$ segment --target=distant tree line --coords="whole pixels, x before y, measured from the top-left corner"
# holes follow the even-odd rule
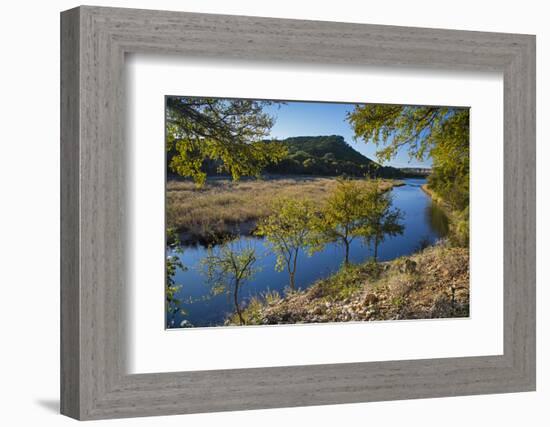
[[[406,173],[394,167],[382,166],[363,155],[347,144],[342,136],[336,135],[328,136],[309,136],[288,138],[280,141],[263,140],[262,147],[278,146],[280,151],[278,156],[266,161],[255,173],[290,175],[339,176],[396,178],[410,176],[416,176],[417,174]],[[222,158],[211,158],[207,156],[202,158],[202,160],[198,169],[200,176],[230,176]],[[182,155],[176,148],[173,144],[167,154],[168,173],[182,175],[182,169],[176,167],[182,163]],[[193,176],[188,173],[184,173],[183,176]]]

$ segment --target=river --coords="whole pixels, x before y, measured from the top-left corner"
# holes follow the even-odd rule
[[[412,178],[404,180],[406,185],[392,188],[393,206],[401,210],[403,214],[404,231],[402,235],[387,238],[378,247],[378,260],[385,261],[413,253],[424,246],[432,244],[446,235],[448,228],[447,220],[444,214],[420,188],[427,180]],[[221,326],[228,313],[234,312],[232,302],[226,295],[210,296],[210,290],[200,261],[207,253],[207,249],[200,246],[185,246],[180,257],[188,271],[178,271],[175,278],[177,283],[182,284],[182,288],[176,296],[184,302],[182,308],[186,311],[185,315],[178,314],[169,321],[169,328],[180,327],[183,320],[188,324],[196,327]],[[240,301],[243,306],[251,297],[269,290],[283,291],[288,284],[288,273],[284,272],[277,272],[275,268],[276,258],[266,245],[265,239],[243,236],[235,243],[253,246],[259,256],[256,266],[260,268],[251,281],[245,283],[240,290]],[[344,248],[336,243],[326,245],[323,251],[316,253],[310,257],[305,253],[301,252],[298,257],[298,269],[296,273],[296,286],[302,289],[307,288],[316,281],[331,275],[339,269],[344,259]],[[350,262],[358,263],[373,257],[373,249],[357,238],[352,243],[350,249]]]

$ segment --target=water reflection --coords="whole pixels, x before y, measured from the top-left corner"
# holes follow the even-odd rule
[[[426,208],[426,213],[429,220],[431,226],[436,232],[442,236],[446,236],[449,231],[449,222],[447,217],[443,209],[434,203],[430,203]]]

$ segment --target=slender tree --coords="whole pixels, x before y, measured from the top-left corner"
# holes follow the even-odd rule
[[[339,178],[335,188],[329,196],[315,223],[315,228],[318,233],[318,239],[317,244],[314,250],[320,250],[326,243],[337,242],[341,244],[344,248],[345,253],[344,260],[345,266],[349,265],[350,246],[353,240],[358,237],[368,238],[371,231],[369,227],[368,217],[370,206],[370,202],[366,197],[366,185],[364,181],[359,181]]]
[[[242,310],[239,303],[239,291],[242,285],[254,275],[258,271],[253,267],[257,259],[255,250],[250,246],[240,249],[228,242],[209,248],[207,256],[201,262],[206,269],[208,280],[212,287],[213,296],[225,293],[232,296],[235,309],[240,321],[241,326],[245,324],[245,320],[242,314]]]
[[[387,236],[394,236],[403,233],[404,228],[400,221],[402,218],[402,213],[397,209],[392,209],[392,198],[390,192],[381,191],[379,182],[377,181],[367,187],[365,197],[369,206],[367,213],[368,232],[364,236],[366,240],[373,243],[374,247],[374,253],[373,257],[375,262],[377,261],[379,244],[383,242]]]
[[[273,141],[265,141],[274,122],[274,118],[264,112],[264,107],[272,103],[265,101],[258,101],[237,99],[193,98],[185,97],[168,97],[166,101],[166,149],[169,155],[168,169],[180,175],[193,178],[198,185],[202,185],[207,177],[204,168],[205,161],[213,161],[219,165],[218,169],[229,174],[236,180],[243,176],[259,176],[263,168],[271,163],[277,163],[286,156],[287,151],[283,144]]]
[[[299,251],[312,245],[312,227],[315,216],[314,204],[307,200],[283,199],[276,199],[272,206],[273,214],[261,221],[258,226],[256,233],[261,236],[265,236],[267,240],[271,245],[277,257],[276,268],[279,271],[283,271],[286,267],[289,277],[289,284],[291,289],[295,289],[295,278]]]

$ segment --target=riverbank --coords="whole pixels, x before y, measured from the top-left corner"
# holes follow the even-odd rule
[[[452,209],[440,196],[430,189],[428,185],[426,183],[420,187],[444,213],[449,221],[449,235],[448,237],[451,243],[458,246],[467,247],[469,243],[469,208],[467,208],[462,211]]]
[[[175,229],[179,236],[182,244],[207,244],[227,235],[250,235],[254,231],[257,221],[271,214],[271,203],[274,197],[283,197],[299,199],[309,199],[318,204],[324,201],[336,183],[336,177],[285,176],[262,179],[245,179],[238,181],[226,179],[209,179],[202,188],[197,188],[193,181],[173,180],[167,182],[166,193],[166,227]],[[392,180],[381,180],[382,190],[387,190],[399,185],[404,185],[402,181]]]
[[[446,214],[450,214],[450,209],[447,205],[443,200],[443,199],[433,192],[428,186],[428,184],[423,184],[422,186],[421,184],[421,189],[436,203],[443,209],[444,209]]]
[[[250,301],[243,314],[248,325],[311,323],[353,321],[394,320],[463,317],[469,317],[469,249],[457,247],[449,247],[442,243],[425,249],[412,255],[377,264],[367,262],[349,267],[324,280],[320,280],[304,291],[291,292],[282,297],[275,293],[266,294],[263,298],[256,298]],[[236,318],[230,318],[225,324],[239,324]]]

